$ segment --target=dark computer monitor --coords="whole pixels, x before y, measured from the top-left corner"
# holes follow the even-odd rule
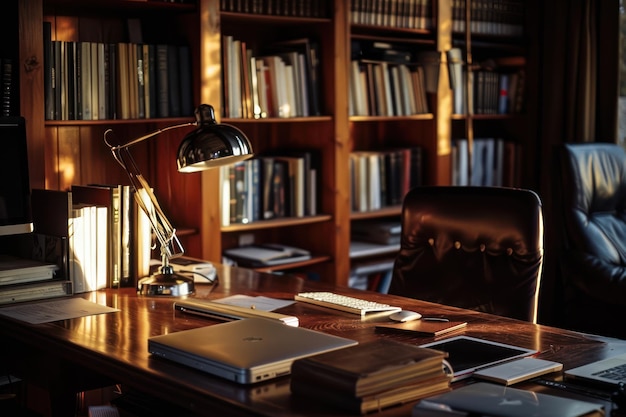
[[[0,117],[0,235],[13,235],[33,232],[33,224],[31,204],[31,197],[26,134],[24,117]]]

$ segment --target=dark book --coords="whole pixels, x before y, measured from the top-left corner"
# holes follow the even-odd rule
[[[339,408],[356,413],[363,414],[387,408],[396,405],[416,401],[428,396],[444,393],[450,390],[449,378],[443,374],[439,374],[419,381],[414,383],[405,384],[385,391],[359,397],[347,395],[339,391],[328,389],[322,386],[297,386],[294,388],[292,383],[292,393],[296,396],[303,396]]]
[[[157,113],[158,117],[169,117],[170,114],[169,109],[169,101],[168,62],[168,46],[160,44],[156,46],[156,57],[155,64],[157,96]]]
[[[363,397],[409,384],[415,384],[423,380],[446,375],[442,367],[447,353],[432,349],[417,346],[388,339],[379,339],[373,342],[364,343],[347,348],[296,360],[292,366],[291,384],[294,391],[306,391],[307,388],[322,387],[326,390],[344,393],[346,397]]]
[[[157,79],[156,68],[156,46],[151,43],[148,47],[148,64],[147,81],[146,88],[148,92],[149,100],[148,100],[150,112],[147,116],[149,118],[155,118],[158,114],[158,103],[157,105],[158,97]]]
[[[191,63],[191,52],[189,46],[185,45],[181,45],[178,49],[179,55],[180,103],[180,112],[182,117],[193,117],[194,113],[193,98],[192,76]]]
[[[53,58],[52,62],[54,63],[53,70],[53,84],[54,109],[54,120],[61,120],[62,110],[62,102],[61,100],[62,96],[61,92],[62,88],[61,76],[62,60],[62,55],[61,51],[62,47],[62,41],[52,41],[53,51]]]
[[[273,190],[274,168],[274,160],[270,157],[264,157],[260,159],[261,161],[260,173],[261,193],[261,219],[271,219],[277,216],[274,210],[274,195]]]
[[[55,115],[54,84],[54,55],[52,43],[52,34],[51,23],[44,21],[43,24],[43,42],[44,48],[43,52],[44,56],[44,96],[45,116],[45,120],[54,120]]]
[[[168,45],[167,59],[168,89],[169,93],[168,97],[169,107],[169,117],[177,117],[181,116],[181,92],[180,79],[179,56],[178,46],[172,45]]]
[[[394,244],[399,244],[401,236],[401,226],[399,221],[368,220],[370,221],[356,221],[351,224],[351,236],[352,240],[362,241],[389,245]]]
[[[67,76],[66,98],[67,112],[67,118],[70,120],[76,120],[77,115],[76,100],[76,52],[77,42],[65,42],[66,54]]]
[[[288,176],[288,169],[286,161],[273,160],[273,164],[272,195],[273,209],[274,217],[281,218],[289,215],[291,208],[290,200],[291,193],[288,184],[289,181]]]

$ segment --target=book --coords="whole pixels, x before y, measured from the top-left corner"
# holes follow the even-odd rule
[[[371,221],[360,221],[352,222],[351,227],[351,238],[355,240],[376,243],[389,245],[394,244],[399,244],[401,236],[401,226],[399,221],[392,221],[375,220]]]
[[[377,332],[405,332],[423,335],[438,336],[463,329],[467,326],[467,322],[461,321],[437,321],[421,319],[409,322],[399,323],[378,323],[375,328]]]
[[[482,369],[475,371],[472,377],[506,385],[511,385],[539,376],[558,371],[563,370],[563,364],[557,362],[531,357],[527,357]]]
[[[597,417],[604,416],[602,404],[557,396],[539,392],[535,392],[483,382],[479,382],[463,386],[448,392],[420,400],[412,409],[412,417],[419,417],[455,415],[490,415],[502,417],[551,417],[555,416],[564,417]],[[438,410],[443,412],[440,414],[433,414]],[[445,414],[449,410],[451,414]]]
[[[238,265],[252,267],[277,265],[307,260],[311,258],[310,252],[306,250],[290,246],[277,244],[266,244],[264,245],[251,245],[228,249],[224,251],[224,255],[237,263]]]
[[[291,390],[293,394],[309,397],[348,410],[365,413],[409,401],[413,401],[435,393],[449,390],[450,378],[445,374],[443,366],[446,354],[443,352],[386,339],[379,339],[372,342],[368,342],[342,349],[296,360],[292,365],[291,378]]]
[[[337,391],[327,390],[320,392],[319,387],[304,387],[294,389],[292,386],[292,392],[296,395],[305,395],[330,405],[350,411],[362,414],[381,410],[396,405],[416,401],[429,395],[449,391],[449,380],[445,375],[441,375],[412,384],[400,386],[389,390],[361,397],[351,397]]]
[[[18,283],[41,281],[54,278],[55,273],[59,268],[56,264],[25,258],[9,255],[2,254],[0,257],[0,286]]]
[[[292,365],[291,377],[292,390],[301,391],[314,387],[323,388],[329,391],[338,391],[348,396],[357,397],[367,396],[410,383],[414,383],[437,376],[444,375],[443,362],[447,355],[445,352],[404,343],[389,339],[379,339],[372,342],[368,342],[342,349],[296,360]]]
[[[39,282],[23,283],[2,286],[0,290],[0,304],[8,304],[18,302],[37,300],[72,295],[72,281],[68,280],[53,279]]]

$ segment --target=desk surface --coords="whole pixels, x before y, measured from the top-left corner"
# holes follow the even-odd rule
[[[118,312],[37,325],[32,325],[0,316],[0,337],[14,347],[10,361],[28,375],[49,381],[49,387],[58,392],[80,388],[94,379],[108,380],[134,390],[147,393],[202,415],[264,415],[268,416],[307,415],[346,415],[318,404],[292,401],[289,391],[289,377],[246,387],[150,356],[147,350],[147,337],[213,324],[217,322],[173,311],[174,298],[138,297],[133,289],[110,289],[81,295],[86,299],[118,308]],[[566,369],[626,351],[626,341],[589,335],[401,297],[327,286],[293,277],[260,273],[245,269],[224,267],[218,268],[219,285],[213,289],[207,285],[197,285],[196,298],[217,298],[237,294],[258,295],[291,300],[296,292],[326,290],[384,302],[432,316],[443,316],[452,320],[464,320],[469,323],[463,334],[536,349],[542,353],[538,357],[563,362]],[[416,344],[426,343],[435,339],[404,334],[378,334],[373,330],[377,320],[362,320],[357,316],[302,303],[296,303],[278,311],[299,317],[300,326],[351,338],[361,342],[385,337]],[[411,404],[388,409],[377,415],[385,416],[410,415]],[[37,357],[45,357],[43,363],[33,361]],[[60,387],[59,381],[65,381],[67,386]]]

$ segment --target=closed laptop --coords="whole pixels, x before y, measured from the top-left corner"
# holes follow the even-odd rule
[[[260,318],[247,318],[153,337],[148,339],[148,349],[151,354],[242,384],[254,383],[289,374],[292,362],[300,358],[358,344],[353,340],[300,327],[288,326],[279,321]]]

